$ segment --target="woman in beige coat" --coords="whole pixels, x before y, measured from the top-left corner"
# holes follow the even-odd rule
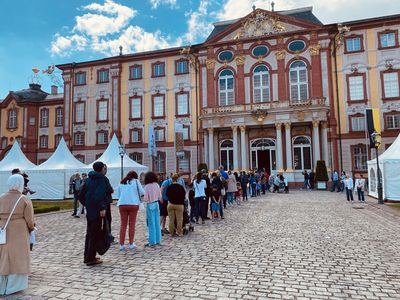
[[[30,246],[30,233],[34,228],[34,216],[32,203],[27,196],[22,195],[24,187],[24,180],[21,175],[17,174],[9,177],[7,184],[10,191],[0,196],[0,227],[3,228],[11,211],[18,199],[22,196],[13,214],[6,230],[6,244],[0,245],[0,296],[12,294],[23,290],[28,287],[28,275],[31,271]]]

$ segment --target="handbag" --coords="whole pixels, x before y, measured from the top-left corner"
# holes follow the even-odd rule
[[[222,188],[221,191],[221,195],[224,196],[225,196],[226,192],[225,188]]]
[[[138,185],[139,185],[138,180],[135,180],[137,189],[138,196],[139,202],[139,209],[144,209],[144,205],[141,200],[141,197]]]
[[[21,195],[16,202],[6,222],[4,227],[2,228],[0,228],[0,245],[2,245],[6,244],[6,229],[16,208],[20,200],[23,196],[24,195]]]

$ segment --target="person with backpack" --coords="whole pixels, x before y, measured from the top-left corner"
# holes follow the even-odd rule
[[[138,179],[138,174],[134,171],[130,171],[122,180],[120,185],[118,186],[117,193],[118,200],[117,205],[119,209],[121,222],[120,229],[120,233],[119,242],[120,244],[119,249],[121,252],[125,252],[125,242],[126,230],[129,223],[129,249],[133,251],[136,247],[134,242],[136,221],[137,215],[141,201],[141,197],[144,196],[144,190]]]
[[[243,201],[248,201],[248,196],[247,189],[249,182],[249,178],[245,171],[243,171],[240,180],[242,192],[242,197]]]
[[[167,192],[168,188],[172,185],[172,181],[171,178],[168,178],[162,182],[161,186],[161,190],[162,198],[159,204],[160,216],[160,221],[161,231],[162,235],[171,233],[166,229],[166,218],[168,215],[168,200]]]

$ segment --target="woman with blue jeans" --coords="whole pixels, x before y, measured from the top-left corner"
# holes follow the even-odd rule
[[[197,173],[196,178],[196,180],[194,180],[193,185],[195,193],[195,212],[196,224],[199,224],[199,218],[200,216],[202,220],[202,224],[205,224],[205,211],[204,205],[207,205],[205,200],[206,194],[205,195],[205,190],[207,187],[206,180],[202,179],[202,175],[201,173]]]
[[[235,201],[235,192],[237,192],[237,183],[236,179],[234,175],[230,170],[228,173],[228,179],[227,181],[228,185],[227,189],[228,205],[233,205]]]
[[[163,201],[162,198],[160,186],[158,184],[157,175],[152,172],[148,172],[145,176],[145,187],[144,189],[145,193],[144,197],[143,202],[147,203],[146,210],[146,214],[148,230],[148,243],[146,246],[154,247],[156,245],[161,243],[160,213],[159,201]]]

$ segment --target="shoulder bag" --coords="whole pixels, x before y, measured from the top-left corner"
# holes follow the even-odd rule
[[[6,229],[16,208],[20,200],[23,196],[24,195],[21,195],[16,202],[6,222],[4,227],[2,228],[0,228],[0,245],[2,245],[6,244]]]
[[[139,202],[139,209],[144,209],[144,205],[141,199],[141,197],[139,189],[139,183],[137,179],[135,180],[137,191]]]

